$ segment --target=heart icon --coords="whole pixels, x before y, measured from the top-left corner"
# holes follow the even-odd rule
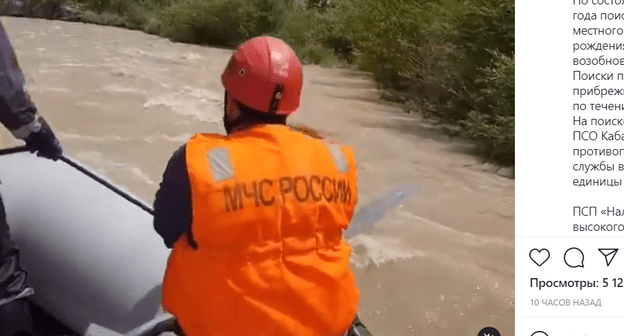
[[[544,248],[545,249],[539,249],[539,250],[534,248],[530,251],[529,256],[530,258],[536,265],[541,267],[549,258],[550,254],[548,250]]]

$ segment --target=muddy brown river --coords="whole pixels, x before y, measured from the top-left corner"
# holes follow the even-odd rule
[[[350,240],[354,247],[353,266],[361,293],[360,317],[375,336],[439,335],[450,336],[476,335],[485,326],[494,326],[504,335],[514,335],[514,180],[496,174],[471,153],[472,144],[455,138],[451,139],[414,115],[407,115],[397,108],[378,103],[374,84],[364,75],[352,71],[305,66],[301,109],[292,119],[327,132],[343,144],[354,146],[359,168],[360,205],[402,184],[415,183],[423,185],[422,191],[391,212],[371,230]],[[40,111],[52,126],[69,156],[92,168],[151,204],[166,164],[172,152],[196,132],[225,132],[222,125],[223,97],[220,75],[231,54],[230,50],[175,43],[159,37],[112,27],[34,19],[2,17],[27,78],[27,85]],[[0,131],[2,148],[20,144],[3,127]]]

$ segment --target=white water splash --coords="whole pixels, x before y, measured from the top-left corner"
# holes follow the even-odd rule
[[[58,87],[45,87],[41,89],[44,91],[45,91],[57,93],[69,93],[71,92],[70,89]]]
[[[174,136],[163,134],[159,134],[143,137],[133,137],[112,135],[92,136],[63,132],[60,131],[56,133],[62,140],[76,140],[94,142],[98,143],[140,141],[143,141],[151,144],[162,141],[178,143],[187,141],[194,135],[190,133],[186,133]]]
[[[74,104],[74,106],[79,107],[90,107],[97,106],[101,106],[104,104],[97,102],[93,102],[85,101],[83,102],[79,102]]]
[[[365,268],[373,264],[377,267],[387,262],[411,259],[426,256],[420,251],[411,249],[408,245],[397,238],[386,237],[382,236],[359,235],[349,240],[354,250],[351,259],[351,263],[357,268]]]
[[[186,134],[182,134],[174,136],[171,136],[163,134],[159,134],[154,136],[144,137],[143,140],[149,143],[152,143],[160,141],[164,141],[178,143],[184,142],[189,140],[193,135],[194,134],[187,133]]]
[[[204,57],[195,53],[189,52],[187,52],[181,56],[182,59],[193,60],[204,60]]]
[[[223,103],[222,98],[222,94],[213,91],[200,89],[186,86],[180,91],[157,96],[149,99],[144,103],[143,107],[148,108],[156,106],[161,106],[170,108],[175,112],[182,115],[195,117],[201,121],[220,124],[222,119],[222,112],[220,108]]]
[[[129,137],[125,137],[113,135],[101,136],[91,136],[61,132],[56,132],[60,138],[66,140],[64,139],[79,140],[97,142],[125,141],[131,141],[136,139]]]
[[[135,180],[141,181],[150,185],[156,185],[156,182],[152,180],[141,170],[137,167],[129,164],[116,162],[111,160],[106,160],[101,153],[93,151],[83,152],[79,152],[76,156],[79,161],[83,161],[90,166],[96,168],[98,173],[106,176],[106,170],[120,170],[128,172],[130,175],[134,176]]]
[[[111,84],[112,85],[107,85],[103,87],[99,90],[96,92],[101,93],[103,92],[108,93],[113,93],[115,94],[122,93],[139,94],[146,95],[147,91],[143,90],[139,90],[135,88],[122,86]]]

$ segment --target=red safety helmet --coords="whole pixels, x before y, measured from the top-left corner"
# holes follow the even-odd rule
[[[303,81],[302,76],[302,65],[295,53],[285,42],[277,38],[264,36],[251,39],[239,46],[232,56],[222,75],[222,83],[225,89],[232,98],[241,103],[256,110],[269,113],[287,115],[296,111],[299,106]]]

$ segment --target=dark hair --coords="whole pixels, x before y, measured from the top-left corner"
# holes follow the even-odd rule
[[[287,115],[272,114],[256,110],[239,102],[235,100],[234,101],[241,112],[245,124],[286,124]],[[228,93],[226,90],[224,102],[226,102]]]

